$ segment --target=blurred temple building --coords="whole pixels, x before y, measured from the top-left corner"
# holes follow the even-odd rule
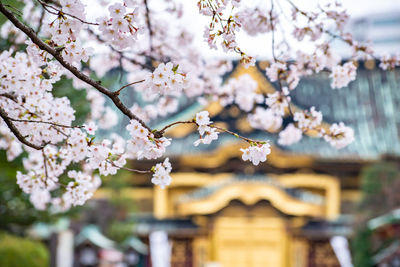
[[[196,128],[191,125],[181,125],[170,129],[166,135],[176,137],[167,151],[173,166],[172,184],[165,189],[151,186],[148,176],[135,176],[134,187],[125,189],[123,194],[132,198],[139,210],[132,218],[136,224],[135,233],[145,243],[149,243],[149,235],[156,231],[166,232],[172,246],[171,266],[178,267],[193,266],[197,267],[216,266],[225,267],[302,266],[340,266],[339,260],[345,260],[348,251],[346,242],[332,243],[334,237],[348,238],[352,236],[353,213],[360,196],[360,185],[359,174],[362,167],[382,158],[400,156],[400,116],[396,116],[396,107],[400,107],[400,69],[385,72],[378,68],[375,61],[361,62],[356,80],[350,83],[349,87],[338,90],[331,90],[328,74],[324,73],[303,78],[297,88],[291,93],[293,109],[314,106],[324,114],[323,125],[328,128],[331,123],[341,121],[354,128],[356,141],[342,150],[337,150],[311,133],[295,145],[284,147],[277,145],[277,136],[268,132],[250,129],[245,115],[234,105],[224,108],[215,102],[206,107],[212,120],[218,125],[257,140],[271,140],[274,145],[266,163],[255,166],[242,160],[240,148],[247,147],[246,143],[230,135],[221,134],[218,141],[208,145],[193,146],[193,142],[199,138]],[[280,87],[267,81],[264,70],[267,62],[259,62],[256,66],[247,69],[237,65],[227,79],[247,74],[258,82],[258,91],[270,94]],[[204,108],[196,102],[186,106],[185,112],[169,119],[173,121],[192,119],[196,113]],[[152,166],[155,162],[137,162],[133,167],[144,169]],[[100,189],[96,197],[101,197],[108,193]],[[288,115],[283,125],[291,122]]]

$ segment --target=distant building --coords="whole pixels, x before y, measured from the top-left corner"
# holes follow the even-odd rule
[[[137,222],[135,231],[146,243],[150,233],[161,230],[167,232],[172,245],[171,266],[177,267],[192,266],[197,267],[212,266],[241,267],[290,266],[294,267],[311,266],[340,266],[336,256],[329,242],[331,237],[338,235],[347,237],[351,236],[351,214],[360,195],[359,172],[363,166],[379,159],[385,155],[400,156],[400,116],[396,116],[400,102],[400,70],[385,72],[375,67],[375,61],[365,65],[361,62],[357,80],[350,83],[349,87],[333,91],[329,85],[328,74],[320,74],[302,79],[298,88],[292,92],[293,108],[304,108],[313,105],[324,113],[324,124],[327,128],[333,122],[342,121],[355,129],[356,141],[344,150],[336,150],[319,138],[306,137],[298,144],[288,147],[275,146],[266,163],[255,166],[242,161],[239,148],[247,146],[242,141],[228,135],[221,135],[219,142],[194,148],[193,143],[198,137],[195,127],[183,125],[172,128],[167,134],[175,138],[167,151],[174,168],[172,185],[163,190],[152,186],[148,177],[135,175],[134,187],[123,192],[133,198],[139,209],[133,220]],[[192,119],[197,111],[204,109],[209,111],[214,122],[250,138],[276,141],[276,135],[261,131],[252,130],[247,123],[246,115],[233,105],[224,109],[217,102],[205,107],[194,104],[186,108],[186,112],[170,120]],[[257,81],[261,92],[267,93],[275,91],[275,85],[268,82],[264,74],[264,62],[259,62],[256,67],[247,69],[237,66],[228,78],[248,74]],[[136,167],[146,168],[152,166],[154,162],[138,162]],[[291,123],[288,116],[283,124]]]
[[[396,54],[400,53],[400,12],[388,12],[386,13],[374,14],[357,18],[354,18],[348,23],[346,31],[351,33],[356,41],[363,42],[371,41],[373,45],[372,46],[375,52],[380,55],[389,54]],[[339,50],[343,56],[348,56],[350,55],[346,45],[341,42],[336,42],[335,45]]]

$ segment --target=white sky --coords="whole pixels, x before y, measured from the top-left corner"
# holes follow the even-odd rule
[[[205,26],[210,22],[208,17],[203,16],[199,14],[197,6],[197,0],[171,0],[183,3],[184,7],[184,23],[190,28],[191,32],[195,32],[195,42],[204,56],[209,58],[215,57],[219,58],[228,56],[221,51],[210,50],[208,46],[203,40],[203,34]],[[388,13],[398,13],[400,17],[400,0],[342,0],[343,5],[347,10],[351,18],[367,17],[373,15]],[[242,50],[250,55],[260,58],[271,58],[271,39],[270,34],[264,34],[258,37],[249,37],[243,34],[239,34],[237,40]],[[292,0],[297,6],[305,10],[312,10],[316,5],[331,2],[326,0]],[[81,0],[87,4],[88,8],[88,17],[97,17],[102,13],[106,10],[97,10],[92,8],[94,0]],[[247,5],[265,3],[271,2],[266,0],[241,0]],[[150,5],[156,7],[162,0],[149,0]],[[302,42],[303,50],[309,50],[310,46]],[[280,0],[283,8],[287,5],[285,0]],[[230,53],[228,57],[235,57],[236,53]],[[101,0],[103,3],[116,2],[112,1]]]
[[[364,17],[376,14],[389,13],[398,13],[400,18],[400,0],[342,0],[343,5],[347,10],[351,18],[357,18]],[[184,4],[188,23],[192,29],[196,29],[198,33],[196,36],[196,41],[203,54],[207,57],[226,57],[226,54],[221,51],[210,50],[207,44],[203,40],[203,32],[204,28],[210,21],[203,16],[200,16],[196,5],[197,1],[195,0],[181,0]],[[269,34],[264,34],[263,36],[257,37],[249,37],[246,35],[239,35],[237,40],[241,48],[250,55],[263,58],[268,58],[272,57],[271,50],[271,38]],[[308,0],[292,0],[299,8],[306,10],[312,10],[316,5],[326,3],[328,1]],[[267,0],[242,0],[242,2],[248,4],[253,2],[258,4],[260,2],[270,2]],[[307,45],[304,43],[304,49],[307,50]],[[282,4],[287,1],[281,0]]]

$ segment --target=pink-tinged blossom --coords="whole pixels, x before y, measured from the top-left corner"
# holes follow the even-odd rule
[[[163,189],[171,183],[172,179],[170,175],[172,168],[168,158],[166,158],[163,163],[159,163],[154,166],[153,169],[154,173],[152,178],[151,181],[152,183],[159,186]]]
[[[139,85],[140,88],[143,88],[144,92],[144,97],[148,100],[153,100],[160,96],[173,96],[175,97],[180,95],[186,86],[185,79],[186,74],[180,72],[179,66],[174,66],[172,62],[166,63],[168,64],[160,63],[154,71],[145,75],[145,80],[143,84]]]
[[[285,109],[289,107],[289,103],[291,99],[288,95],[288,90],[284,90],[281,92],[277,92],[270,94],[268,94],[268,96],[265,100],[265,102],[270,108],[274,113],[280,116],[283,116],[285,112]]]
[[[86,130],[88,134],[93,135],[95,135],[95,133],[98,127],[97,126],[92,120],[91,122],[90,122],[87,124],[85,124],[83,125],[85,130]]]
[[[303,129],[313,129],[317,127],[321,124],[322,120],[322,116],[323,117],[321,112],[316,110],[315,107],[311,107],[309,111],[299,112],[295,112],[293,117],[294,121],[298,123],[298,128]]]
[[[108,9],[112,18],[121,18],[125,15],[126,11],[126,9],[123,5],[119,3],[114,3],[116,4],[110,5]]]
[[[339,88],[346,87],[351,81],[355,80],[356,76],[356,66],[352,63],[354,62],[347,62],[342,66],[338,65],[332,68],[332,72],[330,75],[331,79],[332,77],[331,87],[334,88]]]
[[[68,203],[69,205],[76,206],[80,206],[85,204],[85,202],[93,196],[93,192],[100,186],[101,182],[100,178],[97,176],[92,176],[81,172],[73,171],[69,171],[67,176],[73,180],[67,184],[66,191],[62,197],[63,201]]]
[[[345,126],[343,122],[338,123],[340,124],[335,123],[331,126],[328,133],[324,135],[324,139],[332,145],[330,146],[336,147],[334,148],[340,149],[345,147],[350,144],[354,141],[354,131],[351,127]]]
[[[302,131],[298,128],[294,126],[294,124],[290,123],[285,129],[279,133],[279,137],[278,142],[280,145],[287,146],[291,145],[300,141],[302,137]]]
[[[242,111],[243,110],[247,112],[251,111],[255,103],[261,103],[264,99],[262,95],[256,93],[258,86],[257,82],[253,79],[252,79],[250,75],[245,74],[241,76],[233,81],[233,86],[235,98],[234,101],[239,107]]]
[[[196,114],[195,119],[198,126],[204,126],[208,125],[213,121],[210,121],[209,114],[209,112],[207,111],[201,111]]]
[[[34,207],[39,210],[46,210],[47,206],[51,201],[51,196],[49,191],[48,190],[44,190],[40,189],[32,192],[29,198]]]
[[[267,155],[270,154],[271,150],[270,151],[270,146],[267,142],[266,144],[262,144],[252,145],[245,149],[239,149],[243,152],[242,157],[243,160],[246,161],[248,160],[252,162],[252,164],[257,166],[260,162],[265,162],[267,159]]]
[[[156,139],[153,133],[151,133],[145,128],[136,120],[131,120],[129,126],[128,124],[127,129],[131,136],[131,138],[127,143],[127,151],[130,156],[136,159],[140,159],[144,158],[149,159],[155,159],[161,157],[165,153],[166,147],[170,145],[170,139],[163,137]]]
[[[266,73],[271,82],[277,81],[280,76],[280,74],[285,72],[287,68],[286,64],[279,62],[273,62],[270,66],[266,68]]]
[[[265,109],[261,107],[257,107],[254,113],[248,116],[248,120],[250,124],[250,126],[254,128],[271,132],[276,132],[281,126],[283,121],[282,116],[278,115],[271,109]]]
[[[215,128],[211,128],[206,126],[202,130],[200,138],[194,142],[194,146],[198,146],[200,144],[210,144],[213,140],[217,140],[218,138],[218,134],[219,134]]]

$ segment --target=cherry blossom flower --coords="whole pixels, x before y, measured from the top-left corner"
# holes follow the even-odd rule
[[[290,123],[284,130],[279,133],[279,137],[278,142],[280,145],[287,146],[291,145],[300,141],[302,137],[302,132],[299,128],[295,127],[293,123]]]
[[[95,133],[98,127],[97,126],[92,120],[91,122],[90,122],[87,124],[85,124],[83,125],[85,130],[86,130],[88,134],[93,135],[95,135]]]
[[[249,122],[252,127],[256,129],[267,130],[265,131],[273,132],[277,131],[281,126],[283,121],[282,116],[281,116],[277,114],[271,109],[265,109],[261,107],[257,107],[254,113],[253,114],[249,114],[248,119]]]
[[[304,112],[295,112],[293,119],[298,123],[298,128],[303,129],[312,129],[320,125],[322,121],[322,114],[321,112],[316,110],[315,107],[311,107],[308,113],[307,111]]]
[[[163,163],[159,163],[154,166],[153,169],[153,173],[154,171],[153,177],[151,180],[152,183],[159,186],[163,189],[171,183],[172,179],[170,175],[172,168],[168,158],[166,158]]]
[[[336,123],[332,124],[329,130],[329,133],[324,135],[325,140],[331,144],[331,146],[336,147],[334,148],[340,149],[345,147],[350,144],[354,141],[354,131],[352,128],[345,126],[343,122],[341,122],[338,124]]]
[[[332,72],[330,76],[332,78],[332,82],[331,84],[332,88],[341,88],[347,86],[351,81],[355,80],[356,76],[356,69],[355,65],[351,62],[347,62],[342,66],[338,65],[332,68]]]
[[[252,145],[245,149],[239,149],[243,152],[242,157],[243,160],[246,161],[248,160],[252,162],[252,164],[257,166],[260,162],[265,162],[267,159],[267,155],[270,154],[271,150],[270,151],[270,146],[267,142],[266,144],[262,144]]]
[[[218,133],[215,128],[211,128],[207,126],[203,128],[202,129],[202,130],[200,138],[194,142],[194,146],[198,146],[200,144],[210,144],[213,140],[217,140],[218,138]]]

